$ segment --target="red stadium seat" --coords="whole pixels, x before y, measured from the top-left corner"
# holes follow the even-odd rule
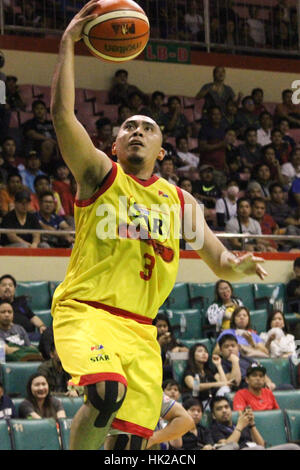
[[[183,113],[187,119],[190,123],[194,121],[194,110],[191,108],[184,108],[183,111]]]
[[[33,118],[33,113],[31,112],[20,111],[19,114],[20,124],[22,124],[28,120]]]
[[[18,128],[19,126],[19,116],[17,111],[12,111],[11,114],[10,119],[9,128]]]
[[[288,135],[294,139],[296,143],[296,144],[300,144],[300,129],[290,129],[288,133]]]
[[[265,102],[264,105],[268,112],[273,116],[275,111],[275,109],[278,103],[272,102]]]

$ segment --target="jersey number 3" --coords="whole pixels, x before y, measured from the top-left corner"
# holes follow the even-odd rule
[[[151,279],[153,269],[155,265],[155,258],[149,254],[145,253],[144,256],[145,260],[144,271],[140,271],[140,276],[143,280],[147,281]]]

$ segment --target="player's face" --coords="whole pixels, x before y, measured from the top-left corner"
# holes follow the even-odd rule
[[[134,167],[141,168],[146,165],[153,166],[156,159],[162,160],[165,153],[161,146],[162,142],[162,135],[159,127],[152,119],[145,116],[136,115],[129,118],[123,123],[120,129],[115,143],[112,150],[114,155],[117,155],[118,160],[121,164],[130,165]]]

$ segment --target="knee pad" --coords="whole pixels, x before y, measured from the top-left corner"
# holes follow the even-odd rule
[[[106,426],[112,414],[118,410],[121,406],[125,398],[126,394],[126,389],[123,397],[117,403],[118,391],[118,382],[114,381],[105,381],[105,395],[104,399],[99,396],[97,389],[96,384],[92,384],[87,386],[87,395],[89,400],[93,407],[99,410],[99,414],[94,423],[94,426],[100,428]]]

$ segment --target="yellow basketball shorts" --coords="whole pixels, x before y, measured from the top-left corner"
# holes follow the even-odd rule
[[[64,369],[72,376],[72,383],[79,385],[89,385],[105,380],[118,381],[127,386],[126,397],[111,426],[120,431],[137,435],[147,439],[151,436],[159,420],[162,400],[162,366],[160,348],[156,339],[157,335],[156,327],[151,324],[144,324],[134,319],[126,317],[113,314],[105,310],[74,300],[64,300],[58,302],[53,310],[53,324],[55,345]]]

